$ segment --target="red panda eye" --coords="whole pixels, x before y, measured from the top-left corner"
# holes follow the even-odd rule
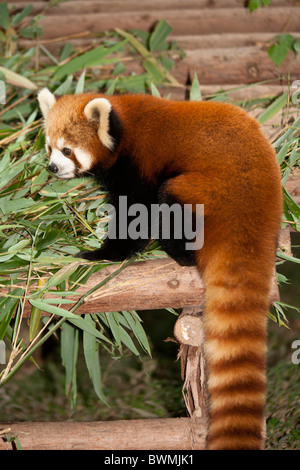
[[[71,154],[71,149],[66,147],[65,146],[62,150],[63,155],[66,156],[70,156]]]

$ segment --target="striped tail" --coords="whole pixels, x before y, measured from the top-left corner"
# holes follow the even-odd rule
[[[205,329],[205,349],[208,372],[208,392],[210,399],[210,424],[208,438],[208,450],[255,450],[262,449],[264,445],[264,414],[266,387],[266,375],[265,371],[267,314],[269,305],[269,294],[273,270],[273,256],[266,262],[233,258],[229,262],[227,257],[221,255],[210,261],[205,270],[204,277],[206,284],[206,300],[204,321]]]

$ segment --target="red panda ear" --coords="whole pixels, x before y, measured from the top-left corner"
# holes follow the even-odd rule
[[[43,88],[38,94],[38,99],[41,111],[46,122],[50,110],[56,101],[56,97],[46,88]]]
[[[96,120],[98,123],[98,136],[102,144],[110,150],[114,149],[114,141],[113,137],[109,134],[110,128],[110,114],[112,110],[111,103],[105,98],[95,98],[86,105],[84,109],[84,113],[89,120]]]

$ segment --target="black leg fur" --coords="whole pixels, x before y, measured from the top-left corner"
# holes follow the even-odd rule
[[[90,251],[84,251],[80,252],[75,256],[78,258],[82,258],[91,261],[107,260],[112,261],[123,261],[141,251],[145,247],[149,240],[132,240],[128,239],[124,240],[118,240],[120,239],[113,240],[107,239],[101,248],[96,250]]]
[[[186,250],[185,245],[188,241],[184,236],[184,220],[182,215],[181,228],[182,238],[175,238],[175,233],[178,228],[177,226],[175,227],[173,218],[170,218],[170,239],[163,238],[162,229],[162,214],[160,214],[159,226],[160,236],[159,240],[161,246],[167,254],[175,260],[179,264],[185,266],[191,266],[196,265],[195,256],[195,252],[191,250]],[[161,187],[158,194],[158,204],[166,204],[170,207],[174,204],[180,204],[178,200],[171,194],[168,193],[168,181],[166,181]]]

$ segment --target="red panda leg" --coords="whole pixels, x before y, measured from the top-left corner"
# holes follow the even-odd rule
[[[269,304],[269,294],[274,266],[276,241],[280,223],[280,197],[274,185],[274,209],[265,203],[257,210],[261,195],[253,190],[251,204],[246,204],[249,209],[246,214],[243,210],[243,200],[239,207],[239,199],[228,199],[233,196],[219,187],[212,192],[212,184],[206,186],[200,174],[194,175],[182,175],[169,181],[164,189],[182,203],[198,202],[204,204],[204,247],[195,253],[196,262],[206,286],[204,319],[205,351],[208,374],[209,418],[208,449],[217,450],[257,450],[263,447],[264,414],[266,383],[265,367],[267,315]],[[253,217],[261,217],[257,222],[253,224]]]

